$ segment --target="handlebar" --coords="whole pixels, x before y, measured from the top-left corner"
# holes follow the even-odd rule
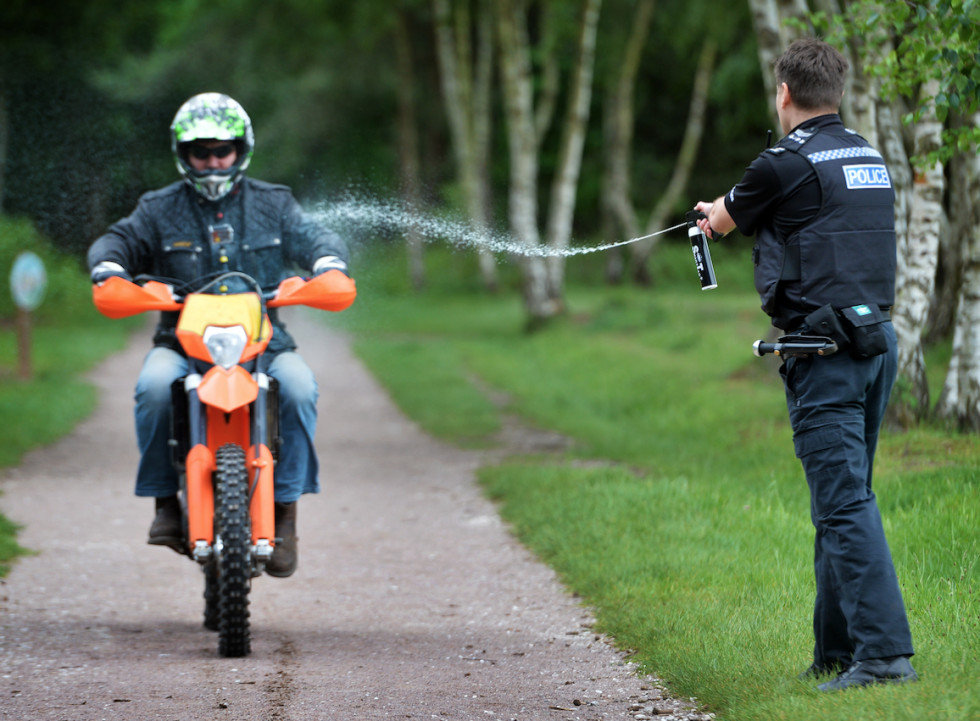
[[[98,310],[109,318],[121,318],[152,310],[169,311],[180,311],[188,292],[188,287],[175,287],[159,279],[141,278],[143,285],[117,277],[110,277],[102,284],[93,286],[93,299]],[[286,279],[270,294],[264,291],[255,283],[255,292],[263,297],[266,307],[273,308],[294,305],[302,305],[334,312],[343,310],[352,304],[356,296],[356,287],[354,281],[341,271],[333,269],[313,278],[292,277]],[[214,284],[232,277],[246,278],[254,284],[250,277],[234,272],[209,280],[205,287],[193,292],[199,292]]]
[[[770,353],[775,355],[788,357],[817,355],[822,356],[829,356],[838,351],[838,344],[828,337],[817,336],[791,335],[781,337],[774,343],[767,343],[760,339],[753,343],[753,354],[759,357]]]

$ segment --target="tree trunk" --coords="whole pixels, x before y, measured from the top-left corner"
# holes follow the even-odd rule
[[[686,189],[697,155],[703,133],[707,111],[708,92],[713,74],[717,45],[713,38],[707,38],[703,45],[696,72],[685,132],[672,175],[666,189],[657,202],[649,218],[646,233],[650,234],[662,229]],[[647,262],[660,236],[656,236],[632,245],[635,280],[642,285],[649,285],[652,281]]]
[[[604,158],[601,199],[602,217],[604,237],[611,241],[619,237],[627,239],[639,236],[639,226],[632,200],[630,159],[635,120],[634,103],[635,82],[653,16],[656,0],[640,0],[637,5],[623,59],[618,68],[618,78],[611,86],[615,89],[604,104]],[[606,272],[607,282],[620,283],[625,267],[622,248],[609,251]]]
[[[560,150],[558,170],[552,184],[546,233],[547,244],[553,248],[564,249],[569,246],[576,203],[576,194],[581,167],[583,150],[591,103],[595,58],[596,36],[601,4],[601,0],[585,0],[579,34],[579,56],[572,83]],[[547,259],[549,297],[558,307],[563,308],[565,257],[557,255]]]
[[[511,229],[519,241],[530,248],[538,247],[542,242],[537,223],[538,209],[539,149],[547,127],[543,119],[550,117],[552,86],[549,76],[552,60],[544,54],[541,104],[536,109],[534,99],[535,80],[531,60],[531,48],[527,33],[526,3],[521,0],[499,0],[493,4],[496,12],[508,133],[510,180],[508,211]],[[579,43],[579,60],[572,83],[568,115],[565,120],[557,174],[552,187],[546,237],[549,245],[555,248],[567,247],[569,241],[591,92],[596,28],[601,0],[585,0]],[[548,262],[532,252],[522,258],[524,300],[530,329],[540,327],[563,310],[563,266]],[[546,50],[550,39],[546,31],[543,42]]]
[[[410,41],[410,33],[407,14],[401,10],[395,29],[395,42],[399,77],[397,131],[402,193],[408,205],[413,208],[418,208],[420,204],[418,125],[415,110],[415,73]],[[413,226],[406,231],[406,238],[410,280],[416,291],[424,286],[425,274],[422,253],[422,239],[417,229]]]
[[[963,281],[963,255],[969,243],[973,219],[972,214],[974,198],[970,196],[973,168],[968,155],[962,154],[954,156],[950,165],[947,224],[941,233],[933,303],[931,307],[923,342],[926,347],[950,339],[954,333],[958,300]],[[969,125],[973,120],[958,115],[952,120],[958,125]]]
[[[748,0],[753,19],[763,79],[769,101],[770,113],[777,129],[779,125],[775,102],[776,88],[773,72],[773,63],[793,39],[799,36],[799,32],[784,23],[789,17],[805,21],[809,10],[806,0]]]
[[[965,153],[953,166],[957,168],[954,177],[965,186],[964,192],[968,199],[969,216],[962,266],[963,278],[958,302],[953,343],[953,356],[937,409],[939,416],[955,423],[964,431],[980,432],[980,247],[980,157],[975,153]],[[971,118],[974,125],[980,125],[980,112]]]
[[[510,167],[508,214],[511,229],[520,243],[532,249],[540,245],[540,237],[537,224],[538,140],[534,121],[533,84],[525,16],[525,3],[521,0],[498,0],[494,3],[496,12],[506,116]],[[548,295],[546,267],[541,257],[528,255],[521,258],[524,303],[529,327],[536,327],[551,318],[557,311]]]
[[[930,401],[921,340],[933,295],[938,246],[944,220],[943,197],[945,189],[944,168],[938,163],[917,173],[912,192],[908,233],[904,243],[899,245],[896,301],[892,313],[893,322],[899,339],[899,357],[898,380],[888,412],[889,421],[905,428],[910,428],[929,413]],[[922,156],[941,145],[942,124],[933,112],[922,117],[915,127],[915,153]],[[923,91],[933,95],[939,90],[937,82],[934,87],[926,87]]]
[[[444,99],[457,168],[470,221],[481,232],[487,227],[489,194],[488,165],[490,122],[490,91],[492,60],[492,21],[486,1],[480,3],[476,21],[477,48],[473,50],[470,38],[472,29],[468,3],[464,2],[456,8],[455,24],[450,0],[433,0],[437,51]],[[489,251],[478,249],[480,270],[484,285],[490,290],[496,290],[498,284],[495,260]]]

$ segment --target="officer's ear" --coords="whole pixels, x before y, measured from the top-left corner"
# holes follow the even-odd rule
[[[777,91],[777,106],[781,109],[787,108],[792,102],[791,92],[786,82],[782,82]]]

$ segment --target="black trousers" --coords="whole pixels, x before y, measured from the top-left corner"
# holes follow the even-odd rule
[[[841,663],[845,665],[864,659],[913,654],[912,641],[903,600],[872,486],[872,471],[879,430],[897,370],[897,347],[892,323],[884,323],[890,350],[871,359],[855,360],[845,351],[827,357],[787,358],[780,370],[783,377],[796,454],[803,465],[811,495],[811,519],[816,531],[814,563],[816,590],[813,625],[815,638],[814,661],[820,664]]]

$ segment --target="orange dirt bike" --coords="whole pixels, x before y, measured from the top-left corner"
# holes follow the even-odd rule
[[[339,271],[333,269],[312,279],[289,277],[272,293],[264,293],[253,278],[238,272],[223,273],[185,293],[160,280],[142,276],[133,282],[113,276],[92,290],[97,310],[113,319],[148,311],[180,311],[176,335],[189,360],[189,374],[174,384],[171,444],[180,478],[180,495],[185,521],[185,553],[200,564],[205,574],[204,626],[219,633],[218,653],[225,657],[238,657],[250,654],[249,597],[252,578],[262,574],[275,546],[273,470],[278,456],[278,408],[275,382],[265,374],[261,358],[274,332],[265,308],[300,305],[331,311],[344,310],[356,297],[355,282]]]

